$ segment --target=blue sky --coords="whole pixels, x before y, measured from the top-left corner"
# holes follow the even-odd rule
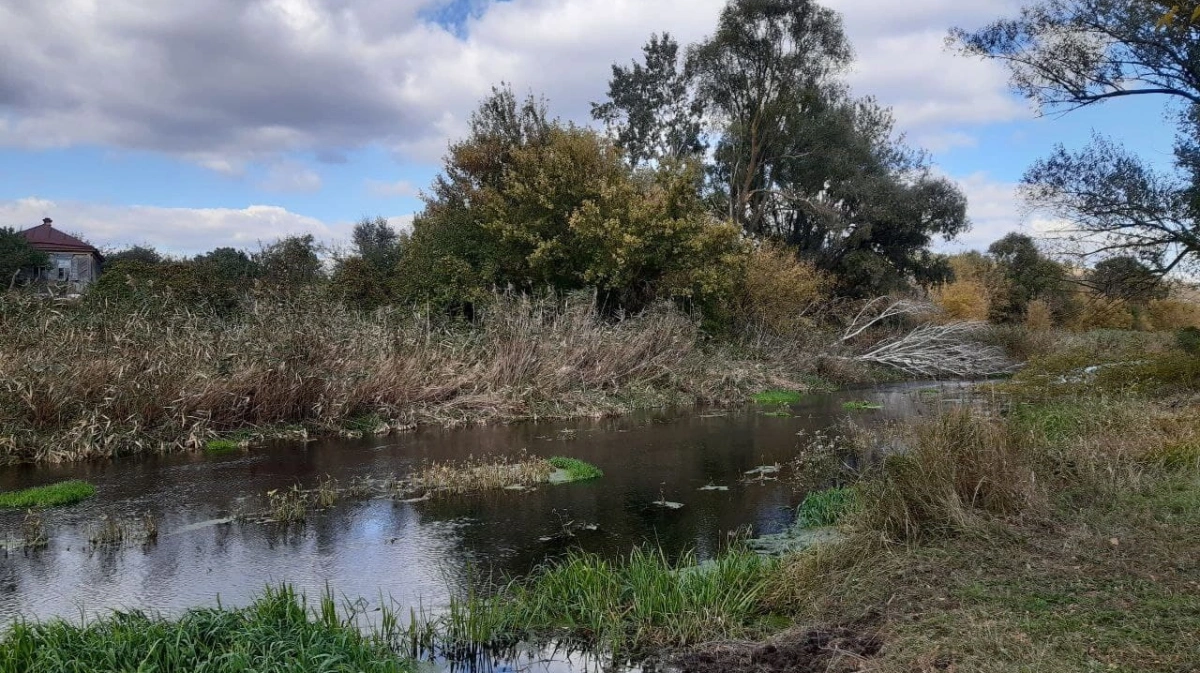
[[[360,216],[384,215],[402,227],[421,204],[416,194],[433,178],[446,143],[461,134],[473,104],[500,80],[548,95],[555,114],[585,122],[589,102],[602,96],[610,63],[634,58],[650,32],[669,30],[685,42],[704,36],[714,25],[722,0],[188,0],[169,3],[14,0],[0,8],[0,226],[31,226],[47,216],[105,248],[144,242],[183,255],[223,245],[244,245],[304,231],[336,244]],[[1115,137],[1148,156],[1169,160],[1172,139],[1158,100],[1127,100],[1058,117],[1040,118],[1006,90],[1004,73],[994,64],[964,59],[945,50],[942,41],[951,25],[970,27],[1015,10],[1019,1],[828,0],[844,17],[859,60],[849,79],[855,90],[894,107],[898,121],[913,143],[930,149],[940,170],[961,182],[970,199],[975,231],[943,249],[979,247],[1032,219],[1024,216],[1012,189],[1026,167],[1058,142],[1077,148],[1095,131]]]

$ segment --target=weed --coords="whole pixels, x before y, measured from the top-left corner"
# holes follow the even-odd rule
[[[830,526],[837,524],[841,519],[857,505],[857,497],[855,491],[849,488],[834,488],[807,494],[798,509],[797,525],[807,528]]]
[[[317,507],[322,508],[328,508],[335,505],[339,497],[338,481],[327,475],[325,478],[319,481],[314,494],[314,500]]]
[[[205,445],[205,451],[210,454],[215,455],[219,455],[231,453],[238,451],[241,447],[241,443],[232,439],[211,439]]]
[[[121,544],[128,535],[126,528],[114,517],[106,514],[102,516],[101,521],[98,527],[92,530],[89,536],[89,540],[93,546],[112,546]]]
[[[282,523],[299,523],[305,520],[310,499],[308,494],[296,484],[287,489],[274,489],[267,491],[266,496],[268,500],[268,514],[272,520]]]
[[[770,390],[754,394],[752,398],[755,403],[763,405],[780,405],[795,404],[800,402],[802,397],[799,392],[783,390]]]
[[[572,458],[562,457],[551,457],[548,462],[555,468],[566,472],[567,480],[572,482],[589,480],[599,478],[603,476],[603,472],[593,465],[584,461]]]
[[[461,463],[453,462],[433,463],[420,468],[410,478],[411,487],[419,491],[461,493],[483,490],[501,489],[512,486],[530,486],[547,482],[555,468],[548,460],[536,459],[499,457],[479,458],[472,457]]]
[[[627,558],[613,562],[596,555],[575,553],[535,571],[528,579],[507,584],[494,596],[471,595],[453,600],[445,613],[415,612],[403,638],[414,657],[426,652],[435,654],[472,653],[526,636],[537,638],[561,637],[606,650],[613,656],[639,652],[653,647],[690,645],[712,639],[741,636],[751,631],[760,612],[760,598],[776,562],[745,551],[731,551],[710,562],[698,565],[694,555],[685,555],[677,565],[669,562],[660,550],[636,549]]]
[[[22,544],[25,549],[38,549],[47,546],[48,542],[44,523],[39,513],[33,510],[28,510],[22,522],[21,528],[22,538]]]
[[[0,493],[0,508],[25,509],[36,507],[51,507],[74,504],[91,497],[95,494],[95,487],[87,482],[73,480],[45,486],[31,488],[13,492]]]
[[[304,597],[287,586],[268,590],[245,609],[193,609],[174,619],[137,612],[118,612],[85,624],[56,621],[44,623],[15,622],[0,638],[0,671],[5,673],[21,671],[64,673],[71,671],[153,671],[176,672],[205,670],[283,672],[314,671],[359,671],[363,673],[411,673],[414,664],[395,655],[377,636],[365,635],[355,626],[354,615],[340,619],[331,598],[327,596],[311,611]]]
[[[847,401],[842,404],[842,408],[846,410],[879,410],[883,408],[883,405],[867,401]]]

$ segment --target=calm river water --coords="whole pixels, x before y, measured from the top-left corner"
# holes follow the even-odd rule
[[[385,598],[402,606],[437,606],[448,594],[490,570],[517,576],[572,547],[617,556],[640,544],[653,542],[672,554],[694,549],[701,558],[712,556],[732,532],[749,525],[755,534],[777,533],[791,523],[801,497],[785,481],[743,482],[744,473],[764,464],[785,463],[796,456],[802,439],[796,433],[828,428],[849,414],[862,421],[883,422],[922,413],[932,399],[952,400],[962,392],[960,385],[921,383],[807,396],[784,417],[766,415],[776,408],[662,411],[601,420],[484,426],[449,430],[429,429],[393,437],[275,444],[225,456],[179,455],[65,466],[10,468],[0,471],[0,491],[78,478],[94,483],[98,494],[84,503],[44,514],[51,545],[38,553],[0,553],[0,623],[16,618],[78,617],[119,608],[172,612],[195,606],[244,604],[270,583],[289,582],[315,596],[328,585],[339,595],[375,601]],[[520,492],[505,491],[411,503],[380,499],[345,502],[286,532],[265,523],[214,523],[247,504],[260,508],[264,491],[299,484],[308,487],[327,475],[345,483],[355,476],[401,475],[425,462],[524,452],[539,456],[563,455],[587,460],[605,471],[603,479]],[[87,540],[103,516],[137,517],[148,511],[157,519],[160,533],[156,544],[94,549]],[[0,513],[0,539],[19,536],[21,513]],[[596,524],[572,538],[556,537],[565,522]],[[845,411],[842,403],[864,399],[883,405],[878,411]],[[661,498],[685,504],[672,511],[652,504]],[[698,490],[709,484],[729,487],[728,491]]]

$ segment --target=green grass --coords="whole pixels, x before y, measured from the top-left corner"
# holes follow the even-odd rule
[[[351,673],[408,673],[415,670],[411,662],[396,655],[379,638],[363,635],[349,620],[341,618],[331,597],[324,597],[316,610],[310,611],[304,599],[288,587],[271,589],[244,610],[194,609],[173,620],[137,612],[117,613],[83,625],[59,621],[37,624],[18,622],[0,638],[0,673],[79,673],[94,671],[177,673],[197,671],[261,673],[306,673],[312,671]]]
[[[778,562],[747,551],[729,551],[713,562],[697,565],[695,556],[688,554],[677,564],[671,564],[659,550],[635,549],[629,557],[612,562],[593,554],[576,553],[536,570],[530,578],[507,585],[492,597],[474,595],[452,600],[447,612],[416,614],[401,639],[409,644],[412,655],[473,652],[530,638],[536,640],[552,638],[595,647],[611,655],[632,654],[658,647],[681,646],[749,634],[764,615],[760,600]]]
[[[241,446],[239,442],[232,439],[214,439],[208,441],[205,445],[205,451],[210,454],[217,455],[232,453],[237,451]]]
[[[603,472],[598,468],[591,464],[584,461],[572,458],[558,456],[550,458],[548,462],[557,469],[566,471],[569,481],[584,481],[599,478],[603,476]]]
[[[849,488],[833,488],[825,490],[809,493],[804,499],[798,509],[797,525],[804,528],[814,528],[834,525],[857,504],[855,492]]]
[[[95,488],[92,484],[78,480],[71,480],[50,485],[26,489],[18,491],[0,493],[0,508],[8,508],[25,509],[37,507],[50,507],[74,504],[95,495]]]
[[[843,409],[848,410],[878,410],[883,408],[883,405],[866,401],[847,401],[842,404]]]
[[[758,404],[767,405],[773,405],[794,404],[800,402],[802,398],[801,394],[795,391],[775,390],[771,390],[758,393],[752,396],[753,401]]]

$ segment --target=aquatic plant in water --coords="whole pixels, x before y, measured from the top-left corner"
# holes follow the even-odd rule
[[[87,482],[76,480],[72,480],[45,486],[37,487],[17,491],[0,493],[0,508],[23,509],[38,507],[50,507],[74,504],[95,495],[95,487]]]
[[[595,466],[584,461],[572,458],[557,456],[547,460],[555,469],[565,473],[564,482],[584,481],[603,477],[603,472]]]
[[[843,409],[848,410],[878,410],[883,409],[883,405],[867,401],[847,401],[842,404]]]
[[[778,390],[771,390],[755,394],[752,398],[755,403],[765,405],[771,405],[776,404],[780,405],[793,404],[800,402],[802,398],[800,393],[794,391]]]

